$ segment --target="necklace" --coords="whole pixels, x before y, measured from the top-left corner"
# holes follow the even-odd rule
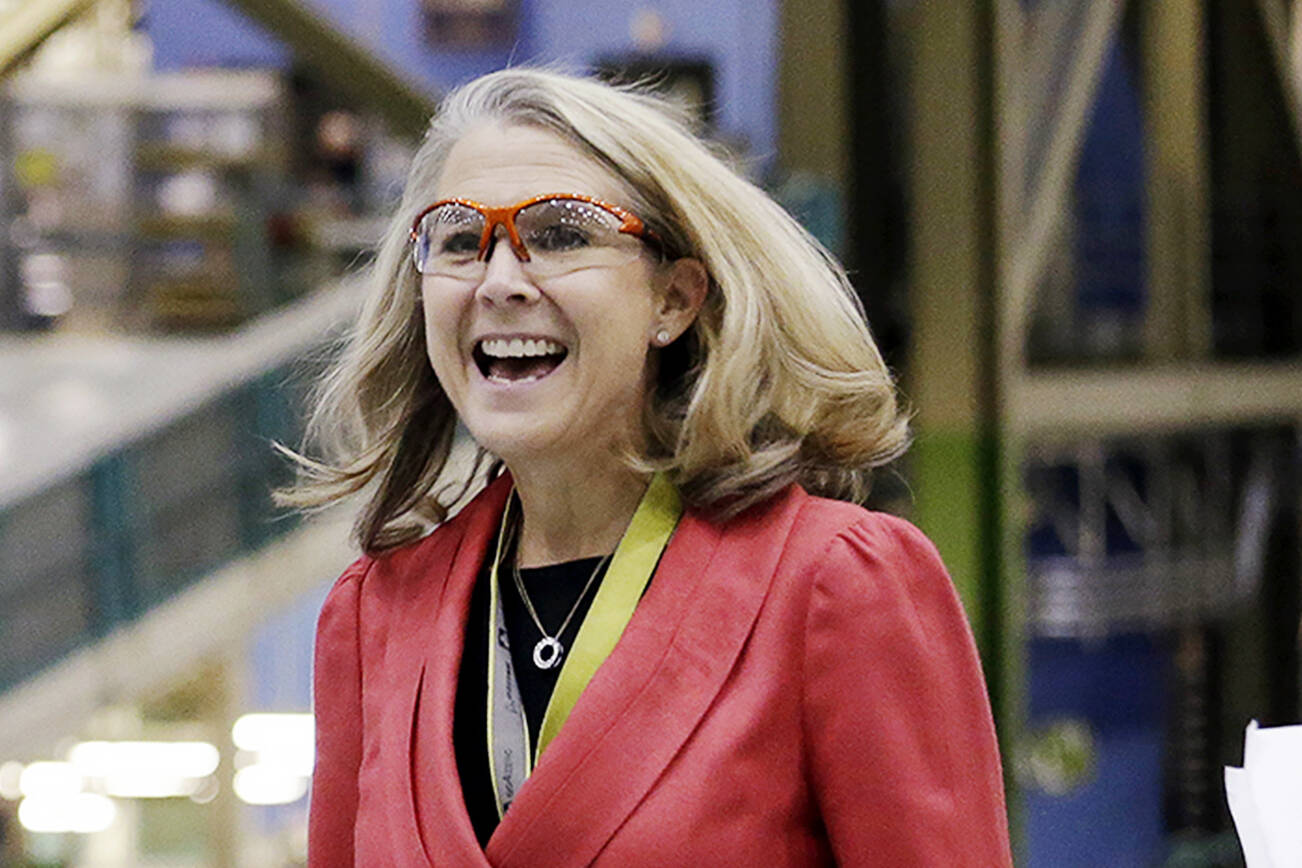
[[[511,498],[504,507],[490,570],[490,612],[485,637],[487,659],[486,712],[486,738],[493,791],[499,818],[504,813],[537,761],[557,735],[599,667],[609,657],[628,624],[683,514],[678,491],[663,473],[655,473],[608,564],[608,573],[593,593],[594,598],[561,667],[534,746],[520,697],[501,600],[501,567],[506,563],[507,543],[515,529]]]
[[[541,670],[551,669],[558,665],[565,650],[559,639],[577,612],[602,569],[610,558],[611,552],[604,555],[590,574],[581,592],[555,634],[549,634],[543,626],[524,584],[519,567],[518,551],[512,559],[512,572],[514,583],[529,614],[542,637],[534,646],[532,658],[535,666]],[[512,529],[512,543],[518,535],[518,523]]]

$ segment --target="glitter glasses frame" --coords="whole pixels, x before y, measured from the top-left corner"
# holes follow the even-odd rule
[[[628,210],[592,196],[573,193],[554,193],[534,196],[513,205],[495,208],[465,198],[450,198],[437,201],[420,212],[413,221],[409,238],[413,251],[413,264],[417,264],[414,259],[421,223],[428,214],[445,205],[457,205],[471,209],[484,216],[485,224],[479,243],[478,261],[484,261],[498,225],[504,226],[512,250],[520,261],[527,262],[531,257],[519,234],[515,221],[516,215],[523,209],[549,200],[576,201],[596,206],[620,219],[619,232],[637,237],[657,250],[661,250],[659,237],[647,227],[642,219]]]

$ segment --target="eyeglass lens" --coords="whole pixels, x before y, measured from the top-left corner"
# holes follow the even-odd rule
[[[601,207],[578,200],[558,198],[545,200],[521,209],[515,216],[516,229],[529,257],[521,266],[533,276],[554,276],[590,267],[616,267],[627,263],[641,253],[640,241],[635,237],[619,231],[622,223],[619,217]],[[484,215],[469,206],[450,203],[436,208],[424,217],[418,229],[415,248],[415,260],[419,271],[426,275],[463,279],[479,279],[487,268],[487,258],[479,256],[485,221]],[[505,236],[504,227],[499,234]]]

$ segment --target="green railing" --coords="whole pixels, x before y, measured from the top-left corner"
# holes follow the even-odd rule
[[[289,468],[272,450],[271,441],[298,442],[304,377],[294,363],[263,373],[135,441],[122,444],[80,472],[0,510],[0,692],[31,677],[78,648],[85,647],[138,618],[220,566],[257,549],[296,526],[295,516],[272,506],[270,491],[288,478]]]

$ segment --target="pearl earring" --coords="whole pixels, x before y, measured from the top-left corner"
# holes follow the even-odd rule
[[[671,338],[670,334],[667,330],[662,328],[656,332],[654,339],[655,343],[659,346],[664,346],[668,344]]]

